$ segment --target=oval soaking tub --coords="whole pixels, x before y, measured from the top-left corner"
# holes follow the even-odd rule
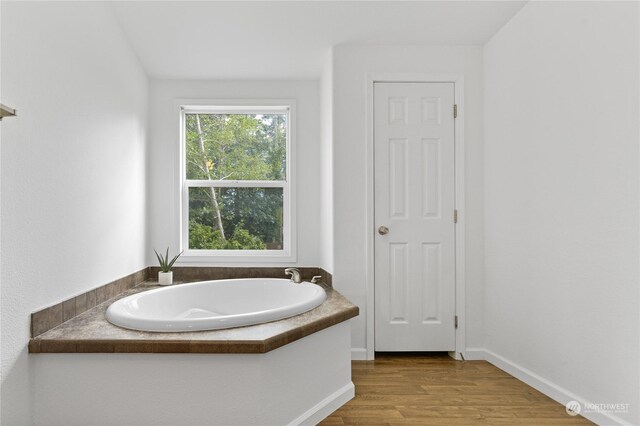
[[[306,282],[297,284],[288,279],[239,279],[217,280],[192,283],[145,291],[120,299],[109,306],[106,313],[107,320],[113,324],[125,328],[144,331],[167,332],[202,331],[228,328],[258,324],[283,319],[306,312],[322,304],[326,298],[325,290],[318,285]]]

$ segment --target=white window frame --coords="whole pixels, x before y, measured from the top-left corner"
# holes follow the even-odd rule
[[[295,142],[295,100],[274,99],[264,100],[201,100],[180,105],[180,179],[181,185],[180,244],[182,249],[181,264],[197,263],[279,263],[296,261],[295,191]],[[284,181],[240,180],[219,180],[215,181],[191,180],[186,179],[186,141],[185,126],[186,114],[208,114],[216,113],[221,114],[248,113],[246,114],[287,113],[286,153],[286,176]],[[246,187],[283,188],[283,250],[209,250],[189,249],[189,187]]]

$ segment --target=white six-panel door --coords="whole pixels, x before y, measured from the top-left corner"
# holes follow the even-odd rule
[[[375,225],[375,330],[375,351],[455,351],[455,233],[454,212],[455,206],[454,151],[454,83],[374,83]]]

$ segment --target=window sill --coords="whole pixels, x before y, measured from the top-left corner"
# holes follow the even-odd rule
[[[293,263],[297,260],[296,255],[283,251],[272,251],[275,253],[267,253],[260,251],[246,251],[242,253],[226,253],[223,251],[197,251],[189,250],[184,252],[175,265],[188,266],[195,266],[209,264],[213,264],[218,265],[222,263],[232,264],[236,265],[241,264],[274,264]]]

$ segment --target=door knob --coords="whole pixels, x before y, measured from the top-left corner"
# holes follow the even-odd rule
[[[378,232],[380,235],[384,235],[388,234],[389,230],[389,228],[383,225],[378,228]]]

